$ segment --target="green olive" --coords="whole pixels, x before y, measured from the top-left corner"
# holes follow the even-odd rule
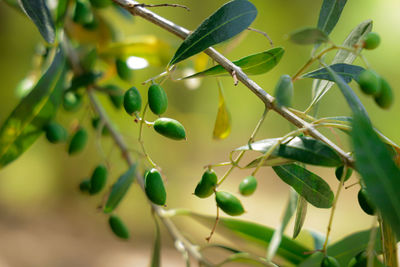
[[[79,185],[79,190],[84,193],[85,193],[89,192],[91,184],[91,180],[90,179],[86,179],[82,181]]]
[[[136,87],[132,87],[124,93],[124,107],[126,111],[129,115],[131,115],[136,112],[139,112],[141,108],[142,102],[141,96],[137,88]]]
[[[76,0],[75,8],[74,10],[73,17],[73,21],[77,23],[82,25],[91,23],[93,21],[94,17],[90,7],[90,3],[86,1],[82,0]]]
[[[75,132],[70,141],[68,149],[68,153],[71,155],[77,154],[83,150],[86,144],[88,139],[88,135],[85,129],[84,128],[80,128]]]
[[[52,143],[58,143],[66,141],[68,134],[66,130],[63,126],[58,123],[53,121],[53,122],[48,123],[44,128],[47,140]]]
[[[236,216],[240,215],[244,213],[244,209],[239,199],[227,192],[226,192],[218,191],[220,192],[216,192],[215,197],[217,205],[220,208],[227,214],[232,216]]]
[[[293,97],[294,88],[293,87],[293,83],[291,77],[288,75],[282,75],[275,88],[275,92],[276,102],[278,106],[287,106],[287,107],[291,106],[291,102]]]
[[[335,175],[338,180],[341,181],[342,176],[343,174],[344,166],[339,166],[341,167],[337,167],[335,171]],[[351,177],[353,170],[351,168],[347,168],[346,174],[344,180],[345,181],[346,181]]]
[[[392,89],[388,82],[384,79],[382,78],[380,79],[381,83],[381,88],[380,93],[376,96],[375,97],[375,101],[381,108],[388,109],[393,103],[393,94]]]
[[[181,140],[186,139],[186,133],[184,128],[182,124],[176,120],[168,118],[158,118],[154,123],[154,130],[160,134],[166,137],[176,140]]]
[[[109,6],[113,3],[112,2],[111,0],[90,0],[90,4],[91,3],[93,7],[98,8],[104,8]]]
[[[120,218],[116,215],[111,215],[109,218],[109,224],[111,229],[116,236],[122,239],[129,239],[130,235],[128,228],[125,225]]]
[[[358,193],[358,201],[360,206],[365,213],[369,215],[374,215],[375,213],[375,207],[373,203],[371,201],[365,188],[362,188]]]
[[[322,261],[320,266],[323,267],[340,267],[340,265],[338,261],[333,257],[329,256],[326,256]]]
[[[373,32],[371,32],[367,34],[364,39],[364,43],[363,45],[364,49],[370,50],[374,49],[378,47],[381,41],[380,37],[377,33]]]
[[[381,84],[379,75],[374,71],[372,70],[367,70],[369,69],[362,71],[358,77],[358,82],[362,91],[366,94],[369,95],[378,95],[380,94]]]
[[[213,194],[215,188],[217,184],[217,180],[218,180],[216,173],[212,170],[206,170],[203,175],[201,179],[197,185],[194,194],[197,196],[201,198],[206,198]]]
[[[149,171],[148,171],[145,176],[145,191],[147,196],[154,204],[161,205],[165,205],[166,201],[166,193],[161,175],[158,170],[154,169],[153,169]]]
[[[247,176],[246,178],[242,180],[242,181],[239,185],[239,192],[244,196],[249,196],[253,194],[257,187],[257,179],[253,176]]]
[[[122,90],[122,89],[115,85],[109,84],[111,85],[106,85],[104,88],[107,92],[109,96],[109,98],[111,102],[115,108],[119,109],[123,106],[124,98],[124,93]]]
[[[104,165],[100,165],[98,166],[97,166],[92,174],[90,182],[90,188],[89,193],[92,195],[99,193],[105,186],[106,185],[107,177],[107,169]]]
[[[82,102],[81,100],[81,96],[74,92],[69,91],[65,93],[63,97],[63,108],[67,111],[76,111],[80,107]]]
[[[364,249],[363,251],[359,252],[356,256],[351,259],[348,265],[348,267],[367,267],[368,257],[367,253]],[[373,266],[375,266],[374,264]]]
[[[163,114],[167,109],[168,103],[168,99],[166,93],[162,87],[160,85],[156,84],[152,84],[149,88],[148,93],[148,99],[149,107],[154,114],[159,115]]]
[[[115,63],[118,76],[123,80],[126,81],[130,81],[132,78],[132,71],[127,64],[125,60],[117,58]]]

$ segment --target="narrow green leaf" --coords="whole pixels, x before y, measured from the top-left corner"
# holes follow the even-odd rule
[[[54,43],[55,39],[55,29],[53,21],[49,10],[46,4],[45,0],[19,0],[18,2],[28,17],[34,22],[42,36],[48,43]]]
[[[341,46],[348,47],[352,47],[362,41],[365,35],[371,32],[372,26],[372,20],[366,20],[361,23],[354,29],[352,31],[345,40]],[[330,89],[333,85],[333,83],[328,81],[322,81],[316,85],[318,86],[313,87],[312,93],[313,97],[310,107],[314,106],[315,104],[319,102],[322,98]],[[332,64],[342,63],[351,64],[353,63],[357,56],[353,53],[347,50],[339,50],[336,54],[332,62]]]
[[[344,7],[346,4],[347,0],[324,0],[321,8],[319,16],[318,25],[317,27],[328,35],[329,35],[336,25],[339,19]]]
[[[293,160],[287,159],[279,157],[274,156],[270,156],[267,160],[264,160],[262,166],[277,166],[292,163],[295,161]],[[246,169],[253,168],[257,167],[263,159],[263,156],[261,156],[248,163],[245,167]]]
[[[294,226],[293,235],[293,239],[295,239],[299,234],[304,224],[307,212],[307,210],[308,204],[305,198],[301,196],[299,196],[297,205],[295,221]]]
[[[233,37],[249,27],[256,17],[257,15],[257,9],[252,3],[246,0],[233,0],[224,5],[208,18],[202,22],[200,26],[191,34],[187,37],[178,49],[168,65],[172,65],[203,51],[209,47],[227,40]]]
[[[307,164],[322,166],[332,166],[330,167],[340,166],[342,163],[341,159],[336,152],[324,143],[311,137],[302,136],[293,138],[287,142],[283,142],[272,154],[272,156],[295,160]],[[237,148],[236,151],[247,150],[253,150],[265,153],[277,142],[278,138],[274,138],[272,139],[268,139],[257,141],[253,143]]]
[[[357,111],[354,115],[352,136],[352,140],[354,147],[357,169],[360,174],[372,201],[378,208],[384,220],[389,223],[399,239],[400,237],[400,194],[397,192],[400,187],[400,170],[396,165],[386,145],[380,139],[373,129],[369,120]]]
[[[364,68],[359,66],[342,63],[338,63],[336,64],[328,66],[339,75],[346,83],[350,83],[353,79],[357,80],[360,73],[364,70],[366,70]],[[314,71],[307,73],[302,76],[304,78],[309,78],[326,80],[335,82],[334,81],[332,77],[326,68],[321,68]]]
[[[269,71],[275,67],[280,61],[285,51],[282,47],[277,47],[266,51],[252,55],[248,56],[233,62],[237,66],[241,68],[247,75],[256,75],[263,74]],[[207,76],[225,76],[230,75],[221,65],[217,65],[208,69],[194,74],[181,79],[187,79],[200,77]]]
[[[288,75],[282,75],[275,88],[275,92],[276,102],[279,107],[283,106],[290,107],[293,96],[294,90],[292,80],[290,76]]]
[[[305,198],[308,202],[316,207],[321,208],[331,208],[334,196],[334,195],[329,186],[322,178],[302,167],[298,165],[294,164],[286,164],[288,165],[276,166],[272,167],[275,172],[282,180],[293,188],[297,193]]]
[[[217,140],[221,140],[227,138],[229,135],[231,131],[231,119],[230,114],[225,103],[224,93],[223,92],[222,84],[218,79],[217,81],[219,89],[219,97],[218,110],[216,119],[213,132],[213,138]]]
[[[154,220],[156,227],[156,234],[154,242],[152,258],[150,266],[153,267],[157,267],[161,266],[161,237],[160,228],[157,220],[154,216]]]
[[[319,29],[311,27],[307,27],[307,28],[300,29],[290,34],[290,40],[294,43],[302,45],[317,44],[326,42],[330,41],[328,35]]]
[[[64,82],[65,71],[65,59],[61,49],[55,56],[51,65],[29,94],[21,101],[6,120],[0,129],[0,169],[16,159],[32,145],[43,132],[43,128],[54,116],[59,106],[61,101]]]
[[[118,206],[120,202],[124,197],[134,180],[135,176],[136,165],[132,165],[124,174],[122,174],[112,187],[105,206],[103,211],[105,212],[103,213],[110,213]]]
[[[70,0],[59,0],[57,6],[55,18],[57,28],[63,28],[66,15],[68,7]]]
[[[290,190],[290,193],[287,205],[285,209],[283,217],[281,223],[277,229],[275,230],[269,246],[267,251],[267,255],[266,257],[267,261],[272,261],[280,245],[282,238],[284,232],[286,228],[294,214],[296,209],[298,197],[298,195],[294,190]]]

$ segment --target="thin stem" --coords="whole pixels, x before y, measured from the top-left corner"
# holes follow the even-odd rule
[[[206,239],[207,242],[211,242],[210,241],[212,237],[215,232],[217,226],[220,218],[219,212],[219,208],[217,205],[216,217],[215,222],[213,226],[209,236]]]
[[[370,235],[368,244],[366,252],[367,252],[367,266],[365,267],[373,267],[374,265],[374,249],[376,241],[378,227],[377,229],[376,225],[377,227],[378,217],[376,216],[374,216],[373,223],[372,223]]]
[[[191,9],[186,6],[178,4],[137,4],[132,7],[146,7],[150,8],[159,7],[177,7],[182,8],[188,11],[191,11],[189,10]]]
[[[153,168],[157,168],[157,164],[155,164],[146,151],[144,144],[144,142],[142,136],[143,125],[145,122],[145,117],[148,106],[148,103],[146,103],[146,104],[142,113],[142,114],[139,125],[139,129],[138,142],[140,143],[143,154],[146,159],[152,167]]]
[[[274,44],[272,40],[267,33],[264,32],[260,30],[254,28],[248,27],[247,29],[251,31],[253,31],[261,34],[267,38],[271,46],[274,47]]]

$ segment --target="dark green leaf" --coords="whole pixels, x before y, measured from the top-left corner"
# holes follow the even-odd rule
[[[290,40],[295,43],[298,44],[303,45],[316,44],[330,41],[328,35],[319,29],[310,27],[308,28],[304,28],[291,33],[290,36]]]
[[[187,37],[178,49],[168,65],[172,65],[203,51],[209,47],[222,42],[231,38],[248,28],[257,16],[257,9],[252,3],[246,0],[235,0],[227,3],[220,8],[208,18],[191,34]]]
[[[270,156],[267,160],[262,159],[265,157],[261,156],[248,163],[245,167],[246,168],[253,168],[257,167],[260,163],[262,160],[263,162],[262,166],[277,166],[295,162],[294,161],[294,160],[287,159],[274,156]]]
[[[321,208],[331,208],[334,196],[334,195],[329,186],[322,178],[302,167],[298,165],[294,164],[286,164],[288,165],[276,166],[272,167],[275,172],[282,180],[293,188],[297,193],[305,198],[308,202],[316,207]]]
[[[301,137],[296,137],[287,142],[283,142],[272,154],[272,156],[295,160],[303,163],[321,166],[330,166],[334,167],[342,164],[341,159],[336,152],[324,143],[320,141],[310,137],[303,136]],[[273,139],[268,139],[262,140],[240,147],[236,149],[237,151],[244,150],[252,150],[261,152],[265,153],[280,139],[275,138]]]
[[[135,176],[136,165],[132,165],[125,173],[121,175],[117,181],[112,187],[111,191],[108,197],[106,204],[104,208],[104,213],[110,213],[117,207],[120,202],[124,197],[131,185],[134,180]]]
[[[150,267],[157,267],[161,266],[161,257],[160,259],[161,253],[161,237],[160,228],[157,220],[154,216],[154,220],[156,227],[156,234],[154,242],[152,258]]]
[[[45,40],[49,43],[54,43],[55,39],[55,29],[53,21],[49,10],[46,4],[45,0],[20,0],[19,3],[21,7],[27,15],[36,25],[39,31]]]
[[[290,76],[288,75],[282,75],[275,88],[275,92],[276,102],[279,107],[283,106],[290,107],[293,96],[294,90],[292,80]]]
[[[297,205],[295,221],[294,226],[293,235],[293,239],[295,239],[299,234],[302,228],[306,217],[308,204],[304,197],[300,196],[299,196]]]
[[[263,52],[248,56],[233,62],[237,66],[241,68],[247,75],[256,75],[263,74],[269,71],[277,65],[281,59],[285,51],[282,47],[277,47]],[[219,76],[230,75],[221,65],[217,65],[206,70],[189,76],[182,79],[187,79],[205,76]]]
[[[339,75],[346,83],[350,83],[353,79],[357,80],[358,79],[358,75],[364,70],[366,70],[364,68],[359,66],[342,63],[338,63],[336,64],[328,66]],[[314,71],[305,74],[301,77],[308,78],[320,79],[325,80],[334,81],[332,77],[326,68],[321,68]]]
[[[344,7],[346,4],[347,0],[324,0],[321,8],[317,27],[328,35],[330,34],[333,29],[336,25],[339,19]]]
[[[0,130],[0,169],[17,158],[31,146],[43,132],[43,128],[52,118],[55,114],[59,106],[61,101],[64,82],[65,71],[65,59],[63,54],[60,50],[54,58],[53,62],[49,68],[29,94],[20,102],[3,124]]]
[[[399,239],[400,237],[400,195],[398,191],[400,187],[400,170],[396,165],[387,147],[380,139],[373,129],[369,120],[357,111],[354,115],[352,137],[355,152],[356,164],[357,169],[361,176],[366,186],[367,191],[372,201],[378,208],[384,220],[389,223]]]

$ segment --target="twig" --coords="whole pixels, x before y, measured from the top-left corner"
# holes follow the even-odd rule
[[[191,9],[186,6],[178,4],[145,4],[141,3],[143,4],[137,4],[133,5],[133,8],[138,7],[144,7],[148,8],[159,7],[176,7],[186,9],[187,11],[191,11],[189,10]]]
[[[251,31],[252,31],[262,34],[264,36],[268,39],[271,46],[274,47],[274,45],[272,40],[267,33],[264,32],[260,30],[254,28],[248,27],[247,29]]]

